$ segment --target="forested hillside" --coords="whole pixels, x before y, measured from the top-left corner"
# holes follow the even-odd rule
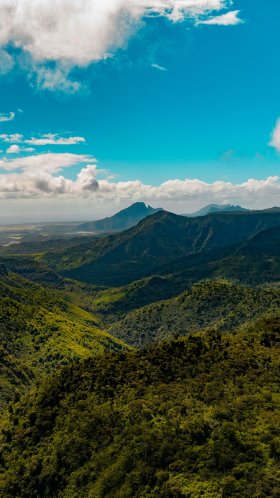
[[[5,408],[8,401],[13,400],[15,396],[27,389],[43,374],[49,374],[56,369],[69,363],[101,353],[106,349],[120,350],[126,347],[123,343],[109,335],[100,325],[98,319],[88,312],[67,300],[53,288],[45,287],[35,284],[9,271],[2,265],[0,283],[0,410]]]
[[[0,481],[1,497],[41,497],[150,498],[200,498],[215,498],[228,497],[237,498],[278,497],[280,486],[279,461],[279,418],[280,414],[279,389],[279,341],[280,323],[278,318],[258,322],[243,331],[226,333],[210,332],[158,344],[146,350],[128,353],[111,353],[67,367],[12,408],[10,418],[3,432],[1,447],[2,471]]]
[[[240,285],[234,284],[225,280],[212,280],[197,283],[189,290],[175,298],[139,308],[127,314],[119,321],[113,323],[109,330],[111,334],[123,340],[134,347],[142,347],[152,342],[161,340],[176,335],[185,335],[189,332],[212,328],[221,332],[235,329],[263,314],[280,314],[280,287],[254,289]]]

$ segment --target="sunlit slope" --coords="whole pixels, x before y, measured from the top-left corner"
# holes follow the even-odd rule
[[[0,381],[1,402],[2,408],[17,393],[30,386],[34,379],[42,373],[49,373],[61,366],[77,360],[101,353],[106,349],[121,350],[125,345],[105,332],[99,325],[99,320],[91,314],[66,300],[53,289],[39,286],[11,273],[4,275],[3,266],[0,282],[0,350],[1,354]]]
[[[280,485],[279,462],[279,424],[280,408],[279,385],[280,362],[279,351],[279,318],[254,323],[251,327],[235,333],[198,333],[186,338],[161,343],[143,351],[122,354],[108,353],[93,360],[86,360],[64,369],[62,373],[32,392],[29,397],[13,407],[10,421],[2,435],[0,491],[5,498],[35,496],[45,497],[144,498],[218,498],[225,497],[238,498],[277,497]]]

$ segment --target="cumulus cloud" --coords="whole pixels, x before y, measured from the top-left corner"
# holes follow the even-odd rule
[[[9,154],[18,154],[22,152],[33,152],[35,149],[31,147],[20,147],[19,145],[15,144],[14,144],[7,148],[6,153]]]
[[[172,22],[178,22],[190,17],[196,21],[203,16],[204,22],[212,14],[231,5],[234,0],[98,0],[57,0],[53,2],[46,0],[2,0],[0,4],[0,47],[11,58],[10,48],[12,47],[26,55],[37,74],[38,83],[44,88],[51,89],[59,87],[68,91],[76,91],[79,87],[79,83],[69,79],[71,68],[75,66],[85,67],[94,62],[107,58],[118,48],[123,47],[129,38],[141,25],[143,19],[148,16],[160,16],[168,18]],[[54,63],[55,67],[49,66]]]
[[[21,149],[20,149],[19,145],[15,144],[11,145],[8,149],[7,147],[6,153],[9,154],[17,154],[19,153]]]
[[[102,204],[125,203],[141,200],[163,206],[190,205],[200,205],[211,202],[224,203],[238,203],[247,205],[253,205],[257,202],[259,206],[269,203],[280,204],[280,177],[274,176],[261,180],[253,179],[237,184],[231,182],[219,181],[210,183],[197,179],[171,179],[157,186],[145,184],[139,180],[120,182],[116,181],[109,176],[103,178],[99,178],[101,170],[98,169],[94,158],[85,155],[65,154],[41,154],[23,158],[9,159],[5,158],[0,161],[0,168],[4,171],[0,175],[0,199],[39,200],[38,208],[45,198],[53,202],[60,199],[66,202],[75,199],[80,202],[86,199]],[[66,178],[62,170],[77,164],[81,167],[75,179]]]
[[[201,21],[198,21],[197,24],[213,25],[226,26],[230,26],[237,25],[243,23],[242,19],[240,19],[239,15],[240,11],[238,10],[234,10],[236,11],[230,11],[224,14],[212,17],[210,19],[206,19]]]
[[[127,199],[135,200],[158,201],[166,202],[171,201],[176,202],[201,200],[203,202],[216,201],[220,203],[228,203],[235,201],[246,203],[255,198],[259,200],[268,199],[273,199],[279,203],[280,197],[280,178],[276,176],[262,180],[250,179],[245,182],[239,184],[235,184],[230,182],[218,181],[212,183],[208,183],[198,179],[188,179],[182,180],[176,179],[165,182],[158,186],[146,185],[139,181],[123,182],[117,182],[115,183],[104,180],[99,180],[99,195],[104,195],[110,198]]]
[[[29,168],[20,173],[0,174],[0,199],[41,199],[46,198],[55,199],[61,197],[74,199],[73,198],[87,197],[99,189],[99,184],[96,178],[97,168],[95,165],[88,165],[80,171],[75,181],[66,178],[62,175],[56,176],[51,173],[46,169],[35,169]]]
[[[11,113],[0,113],[0,123],[2,122],[6,122],[14,120],[15,116],[15,113],[13,112],[9,112]]]
[[[271,136],[271,141],[270,139],[269,145],[274,148],[279,152],[280,152],[280,117],[277,121]]]

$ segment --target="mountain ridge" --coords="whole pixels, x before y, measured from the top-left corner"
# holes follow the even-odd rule
[[[216,204],[209,204],[194,212],[186,214],[183,216],[192,217],[205,216],[209,214],[211,214],[217,212],[221,213],[222,212],[245,212],[250,210],[237,205],[233,205],[227,204],[222,205]]]
[[[120,211],[109,217],[104,218],[99,220],[87,222],[81,224],[76,227],[76,231],[105,232],[109,232],[120,231],[128,229],[136,225],[140,221],[145,218],[154,214],[157,212],[162,210],[162,208],[153,208],[143,202],[137,202],[124,209]]]
[[[86,240],[80,245],[65,251],[43,254],[42,259],[57,271],[68,277],[101,285],[110,285],[117,286],[125,284],[151,274],[155,266],[170,262],[177,258],[216,249],[245,241],[265,229],[280,225],[280,210],[274,211],[235,213],[216,213],[203,217],[189,218],[164,211],[159,212],[139,222],[137,226],[116,235],[111,235],[100,240]]]

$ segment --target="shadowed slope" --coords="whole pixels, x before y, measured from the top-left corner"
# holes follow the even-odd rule
[[[177,334],[184,335],[188,332],[200,330],[212,327],[220,331],[231,330],[265,313],[280,313],[280,288],[268,288],[254,289],[223,280],[202,281],[196,284],[188,291],[175,298],[168,300],[151,304],[135,310],[125,315],[120,321],[113,323],[109,330],[112,335],[135,347],[142,347],[154,342]]]
[[[116,286],[125,284],[153,273],[154,269],[160,265],[180,257],[226,246],[249,239],[261,231],[271,227],[280,226],[280,211],[274,212],[233,213],[214,214],[200,218],[187,218],[164,212],[160,212],[142,221],[135,227],[120,234],[110,236],[98,241],[86,241],[72,248],[54,253],[47,253],[42,257],[47,263],[58,271],[71,278],[99,284]]]

